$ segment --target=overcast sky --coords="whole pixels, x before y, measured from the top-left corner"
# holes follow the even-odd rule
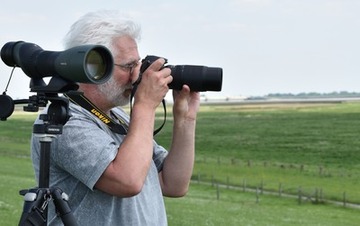
[[[138,47],[143,58],[148,54],[164,56],[173,64],[188,64],[223,67],[223,91],[204,93],[209,96],[264,95],[271,93],[329,92],[338,91],[360,92],[360,1],[356,0],[224,0],[220,1],[172,0],[131,1],[109,0],[89,0],[85,1],[65,0],[60,1],[36,0],[31,1],[13,0],[11,1],[2,1],[0,11],[0,48],[7,42],[21,40],[38,44],[43,50],[63,51],[62,40],[72,23],[85,13],[101,9],[117,9],[128,13],[142,25],[142,39]],[[29,79],[18,67],[6,93],[14,98],[25,98],[29,96]],[[4,91],[11,69],[0,61],[0,92]]]

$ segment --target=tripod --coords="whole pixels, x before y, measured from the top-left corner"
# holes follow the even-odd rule
[[[50,155],[52,139],[56,137],[56,135],[61,134],[63,125],[65,124],[69,117],[68,112],[68,99],[57,97],[59,96],[46,96],[44,100],[51,100],[52,103],[49,106],[47,114],[41,114],[39,118],[43,120],[44,124],[34,124],[33,133],[40,138],[40,159],[39,182],[38,187],[20,191],[20,195],[24,196],[24,201],[23,211],[20,219],[19,226],[40,226],[47,225],[47,221],[48,205],[50,201],[53,201],[57,213],[61,218],[62,222],[67,226],[76,226],[77,223],[68,204],[68,196],[59,188],[49,188]],[[35,108],[38,108],[36,103],[43,102],[44,97],[34,96],[33,101],[35,104]],[[34,106],[30,104],[29,105],[30,110]]]

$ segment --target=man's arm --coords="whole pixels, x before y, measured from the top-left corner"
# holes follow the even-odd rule
[[[163,193],[165,196],[176,197],[184,196],[187,193],[193,169],[195,154],[195,138],[196,118],[199,107],[200,101],[199,93],[194,92],[190,92],[189,86],[184,85],[182,92],[174,91],[174,105],[173,109],[174,119],[173,134],[172,141],[169,153],[165,160],[162,172],[160,174],[160,179]]]
[[[117,154],[115,158],[109,165],[96,184],[96,188],[105,192],[116,196],[125,197],[133,196],[139,193],[142,189],[151,164],[153,152],[153,135],[155,115],[155,111],[168,90],[167,84],[171,82],[170,69],[159,70],[164,63],[163,59],[153,62],[143,75],[141,83],[139,85],[135,95],[135,100],[128,132],[123,142],[120,146]]]

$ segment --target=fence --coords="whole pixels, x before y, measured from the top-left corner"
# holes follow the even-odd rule
[[[297,199],[297,203],[300,205],[304,202],[310,202],[314,204],[324,204],[326,203],[338,205],[342,205],[343,207],[347,207],[356,208],[360,209],[360,204],[352,203],[347,200],[347,193],[345,192],[342,193],[342,201],[337,201],[326,199],[324,199],[323,194],[323,189],[319,189],[317,188],[311,193],[304,192],[301,186],[298,189],[297,194],[291,194],[283,192],[281,182],[279,185],[279,190],[276,192],[264,190],[263,184],[255,188],[251,187],[247,187],[245,179],[242,186],[236,186],[228,184],[223,184],[218,182],[214,180],[213,182],[201,181],[200,177],[196,178],[198,179],[193,179],[192,182],[205,185],[211,186],[216,188],[216,199],[220,201],[221,193],[221,189],[229,189],[236,190],[244,192],[253,192],[255,195],[255,202],[259,204],[261,195],[271,195],[280,197]]]
[[[251,192],[255,194],[256,203],[260,201],[259,197],[264,194],[273,195],[280,197],[291,198],[297,199],[297,203],[301,205],[303,202],[310,202],[314,204],[322,204],[327,203],[339,205],[346,207],[360,208],[360,204],[349,201],[347,192],[344,191],[337,195],[338,198],[334,199],[324,198],[324,189],[320,187],[311,189],[298,186],[296,191],[288,192],[284,191],[285,184],[281,183],[278,183],[277,189],[272,188],[265,188],[266,184],[264,180],[262,180],[255,184],[248,183],[247,179],[244,179],[240,182],[234,183],[229,176],[218,178],[213,174],[210,179],[207,174],[198,173],[193,174],[192,181],[196,183],[208,185],[216,188],[216,199],[220,199],[221,195],[221,189],[229,189],[238,190],[244,192]],[[225,164],[226,165],[239,166],[251,168],[252,167],[259,167],[259,162],[255,163],[249,160],[240,162],[238,159],[226,159],[216,158],[216,164],[221,165]],[[288,165],[271,163],[267,162],[261,162],[262,167],[270,167],[270,165],[275,166],[279,168],[286,169],[292,168],[301,172],[307,172],[307,166],[302,164],[298,165],[290,164]],[[331,175],[331,172],[321,165],[316,169],[312,168],[312,171],[318,171],[315,173],[319,176],[324,177]],[[210,161],[214,163],[214,159],[208,160],[205,156],[202,160],[197,159],[197,163],[207,163]]]

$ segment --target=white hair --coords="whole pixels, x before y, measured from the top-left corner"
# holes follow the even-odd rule
[[[67,34],[64,39],[64,45],[66,49],[77,46],[82,45],[89,44],[98,45],[102,45],[106,47],[112,52],[113,56],[117,55],[117,53],[113,46],[114,40],[120,37],[128,36],[139,42],[141,30],[140,25],[131,19],[130,17],[115,10],[99,10],[101,11],[92,12],[88,13],[83,16],[71,26],[70,30]]]

